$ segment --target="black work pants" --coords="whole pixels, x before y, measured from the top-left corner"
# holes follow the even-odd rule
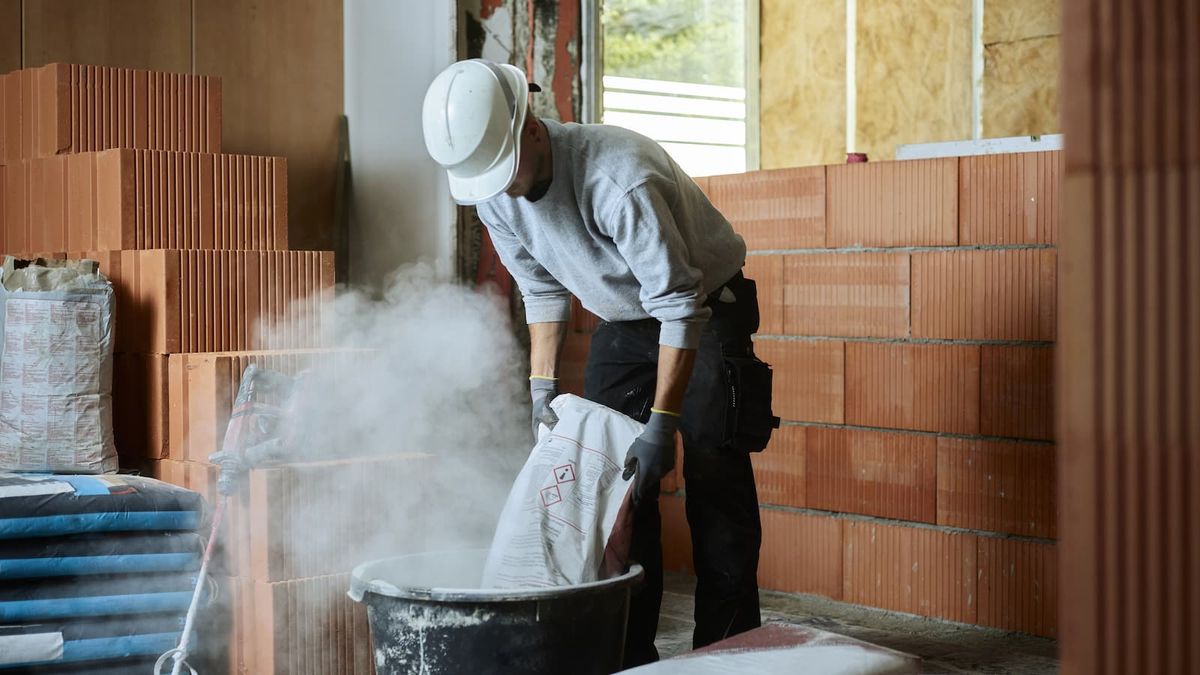
[[[684,449],[683,471],[686,493],[686,512],[693,544],[693,561],[697,578],[693,647],[700,647],[760,625],[757,576],[761,531],[756,491],[749,454],[722,447],[727,400],[723,354],[752,349],[749,336],[757,330],[758,312],[753,283],[739,275],[727,285],[737,298],[734,303],[709,302],[714,311],[703,335],[685,398],[680,430]],[[585,397],[643,422],[649,418],[657,380],[659,324],[652,320],[632,322],[601,322],[592,338],[585,378]],[[661,528],[657,485],[635,512],[631,558],[645,566],[645,581],[633,591],[626,642],[625,668],[658,660],[654,644],[663,590]]]

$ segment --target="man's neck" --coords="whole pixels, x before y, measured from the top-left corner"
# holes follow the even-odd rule
[[[553,163],[553,149],[549,130],[544,121],[539,119],[537,123],[541,126],[544,142],[544,151],[542,155],[537,178],[537,182],[544,182],[548,183],[552,182],[554,170]]]
[[[541,137],[537,148],[538,156],[538,164],[533,184],[528,192],[524,197],[528,202],[537,202],[549,191],[553,180],[553,155],[549,132],[543,121],[538,120],[541,130]]]

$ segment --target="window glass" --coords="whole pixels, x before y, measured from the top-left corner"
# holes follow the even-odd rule
[[[632,129],[658,141],[689,174],[696,176],[742,172],[746,170],[747,116],[745,3],[732,0],[604,0],[601,21],[603,32],[603,122]]]

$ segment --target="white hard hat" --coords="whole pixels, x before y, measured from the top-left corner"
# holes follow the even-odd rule
[[[521,131],[525,121],[530,86],[522,70],[507,64],[498,64],[482,59],[470,59],[453,64],[438,75],[428,88],[424,101],[422,118],[425,143],[430,156],[447,170],[451,195],[460,204],[477,204],[500,194],[510,186],[515,176],[519,159]]]

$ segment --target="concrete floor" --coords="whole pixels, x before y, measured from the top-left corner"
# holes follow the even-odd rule
[[[981,673],[991,675],[1048,675],[1058,672],[1057,646],[1054,640],[846,604],[815,596],[765,592],[760,593],[763,621],[781,620],[804,624],[924,658],[924,673]],[[662,658],[689,651],[693,627],[694,593],[695,578],[688,575],[668,574],[665,581],[665,590],[656,645]]]

